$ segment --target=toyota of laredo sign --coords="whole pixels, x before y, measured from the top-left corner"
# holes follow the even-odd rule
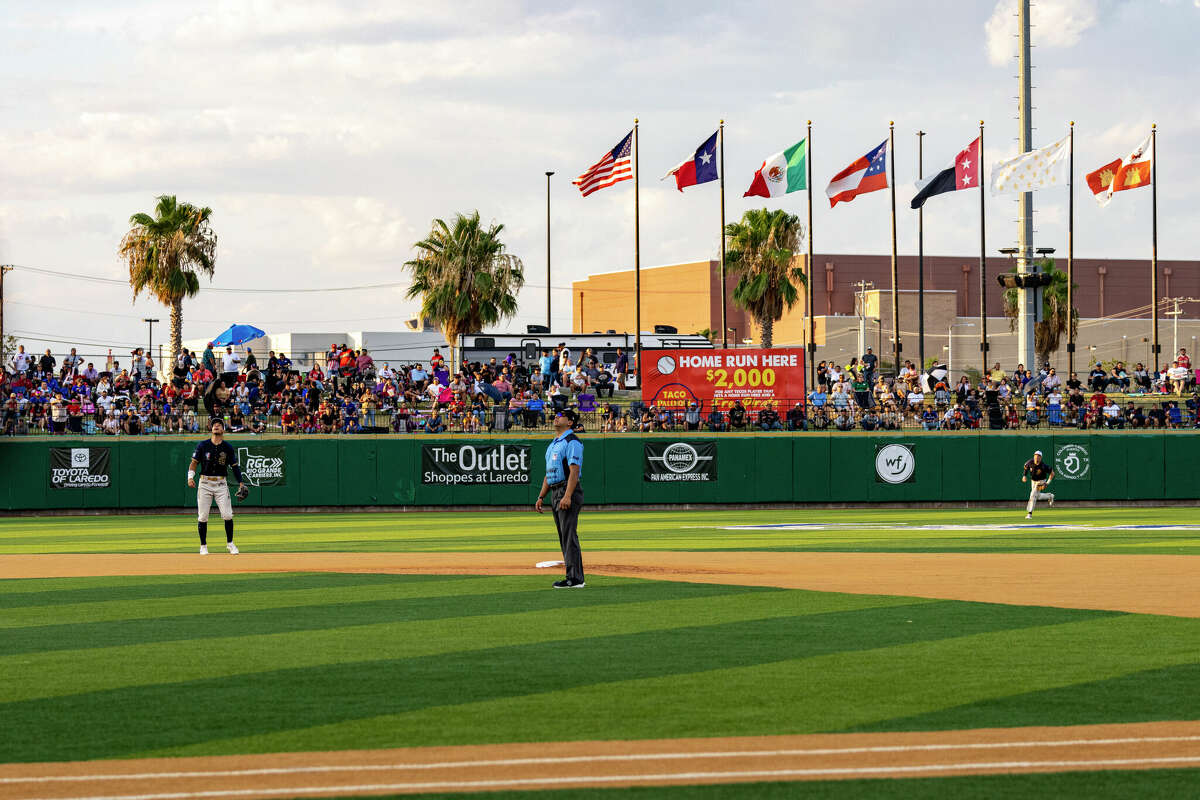
[[[531,445],[522,444],[480,445],[442,445],[422,444],[422,484],[530,484]]]
[[[110,447],[93,447],[89,448],[50,448],[50,487],[56,489],[91,488],[107,488],[111,485]]]

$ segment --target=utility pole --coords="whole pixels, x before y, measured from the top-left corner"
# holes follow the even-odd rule
[[[0,265],[0,360],[7,354],[5,351],[5,344],[3,320],[3,308],[4,294],[3,290],[4,284],[4,275],[12,270],[14,266],[8,265]]]
[[[1020,75],[1019,104],[1019,153],[1027,153],[1032,150],[1031,55],[1030,30],[1030,0],[1018,0],[1019,46],[1018,58]],[[1038,289],[1017,289],[1019,301],[1017,362],[1033,369],[1036,361],[1035,341]],[[1024,275],[1035,272],[1033,233],[1033,192],[1023,192],[1019,198],[1019,236],[1018,273]]]
[[[1200,302],[1200,298],[1194,297],[1170,297],[1161,299],[1165,303],[1169,302],[1173,304],[1173,310],[1165,312],[1165,315],[1173,317],[1173,346],[1172,353],[1168,361],[1172,364],[1179,353],[1178,336],[1178,327],[1179,319],[1183,312],[1181,306],[1184,303]]]
[[[147,357],[153,358],[153,340],[152,333],[154,324],[160,321],[158,318],[143,318],[142,321],[148,323],[149,328],[148,345],[146,353]],[[160,371],[162,368],[162,364],[158,365]]]
[[[873,282],[861,280],[851,285],[857,286],[856,297],[856,310],[859,318],[858,329],[857,355],[861,357],[866,348],[866,326],[865,297],[867,289],[875,287]]]

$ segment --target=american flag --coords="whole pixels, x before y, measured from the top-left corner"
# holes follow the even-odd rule
[[[619,182],[632,179],[631,155],[633,136],[632,131],[611,150],[605,153],[602,159],[572,182],[578,187],[584,197],[600,189],[611,186]]]

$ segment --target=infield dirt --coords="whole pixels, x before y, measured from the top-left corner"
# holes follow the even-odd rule
[[[1190,556],[1086,554],[1033,554],[599,551],[584,554],[587,573],[593,579],[617,576],[676,581],[762,586],[860,594],[884,595],[1200,617],[1200,559]],[[558,571],[535,569],[537,562],[562,556],[548,551],[468,553],[244,553],[240,555],[156,554],[73,554],[0,556],[0,578],[72,577],[125,575],[290,572],[357,572],[431,574],[540,575],[554,581]]]

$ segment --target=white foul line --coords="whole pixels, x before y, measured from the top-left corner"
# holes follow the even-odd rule
[[[537,785],[548,786],[574,784],[679,781],[724,779],[813,777],[846,775],[915,774],[930,772],[959,772],[975,770],[1004,770],[1041,768],[1118,767],[1200,763],[1200,756],[1059,761],[1025,761],[844,768],[826,768],[715,772],[689,772],[650,774],[552,777],[414,783],[368,784],[316,787],[282,787],[125,795],[91,796],[71,798],[37,798],[33,800],[195,800],[207,798],[273,795],[312,795],[333,793],[449,789],[471,789]]]
[[[270,767],[234,770],[213,770],[82,775],[62,775],[0,778],[0,784],[66,782],[117,780],[148,780],[168,778],[210,778],[261,775],[279,775],[352,771],[404,771],[585,763],[797,756],[819,756],[873,753],[887,753],[1016,748],[1067,747],[1200,741],[1200,735],[1182,736],[1133,737],[1090,739],[863,746],[857,747],[698,752],[638,753],[625,754],[468,760],[419,763],[371,764],[352,765],[348,764],[286,767]]]

